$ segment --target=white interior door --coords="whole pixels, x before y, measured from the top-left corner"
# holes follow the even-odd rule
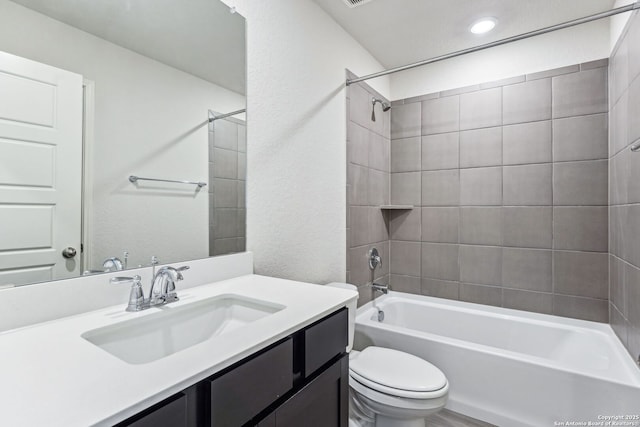
[[[26,283],[77,276],[80,268],[82,152],[82,111],[83,105],[82,76],[0,51],[0,285]],[[78,251],[75,257],[65,258],[62,253],[67,246]]]

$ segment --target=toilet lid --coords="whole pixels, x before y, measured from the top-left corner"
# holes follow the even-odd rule
[[[394,389],[419,392],[429,392],[439,390],[447,385],[446,377],[437,367],[420,358],[404,352],[386,348],[371,346],[360,352],[354,359],[350,360],[350,370],[366,380]]]

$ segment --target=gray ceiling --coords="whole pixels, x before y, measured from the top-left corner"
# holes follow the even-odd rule
[[[342,0],[313,0],[357,40],[380,62],[387,68],[399,66],[511,36],[610,9],[615,0],[374,0],[353,9],[347,7]],[[494,31],[483,36],[472,35],[467,29],[476,19],[490,15],[500,21]]]
[[[218,0],[191,0],[187,1],[165,0],[12,0],[17,3],[118,45],[236,92],[244,95],[246,86],[245,19],[237,14],[231,14],[228,7]]]

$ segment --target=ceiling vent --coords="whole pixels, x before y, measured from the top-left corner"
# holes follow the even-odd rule
[[[356,7],[361,6],[373,0],[343,0],[346,5],[351,8],[355,8]]]

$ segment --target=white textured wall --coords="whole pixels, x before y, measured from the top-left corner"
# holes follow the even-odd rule
[[[247,248],[255,253],[255,273],[319,283],[346,279],[346,148],[345,67],[357,74],[364,74],[381,70],[381,65],[319,7],[310,0],[225,0],[247,18],[248,38],[248,105]],[[388,80],[382,79],[372,85],[385,96],[389,93]]]
[[[161,262],[208,257],[208,196],[206,188],[195,196],[193,187],[175,186],[164,192],[154,192],[137,189],[126,180],[133,173],[141,176],[208,181],[208,147],[207,110],[230,111],[245,107],[245,97],[100,39],[5,0],[0,0],[0,50],[78,73],[96,83],[95,114],[95,146],[93,151],[94,199],[94,228],[90,238],[94,259],[100,261],[108,256],[119,255],[126,249],[131,253],[131,265],[147,264],[152,254],[158,255]]]
[[[610,31],[608,18],[598,21],[532,38],[421,67],[392,75],[391,80],[391,99],[395,100],[445,90],[556,68],[608,57],[610,53]]]

